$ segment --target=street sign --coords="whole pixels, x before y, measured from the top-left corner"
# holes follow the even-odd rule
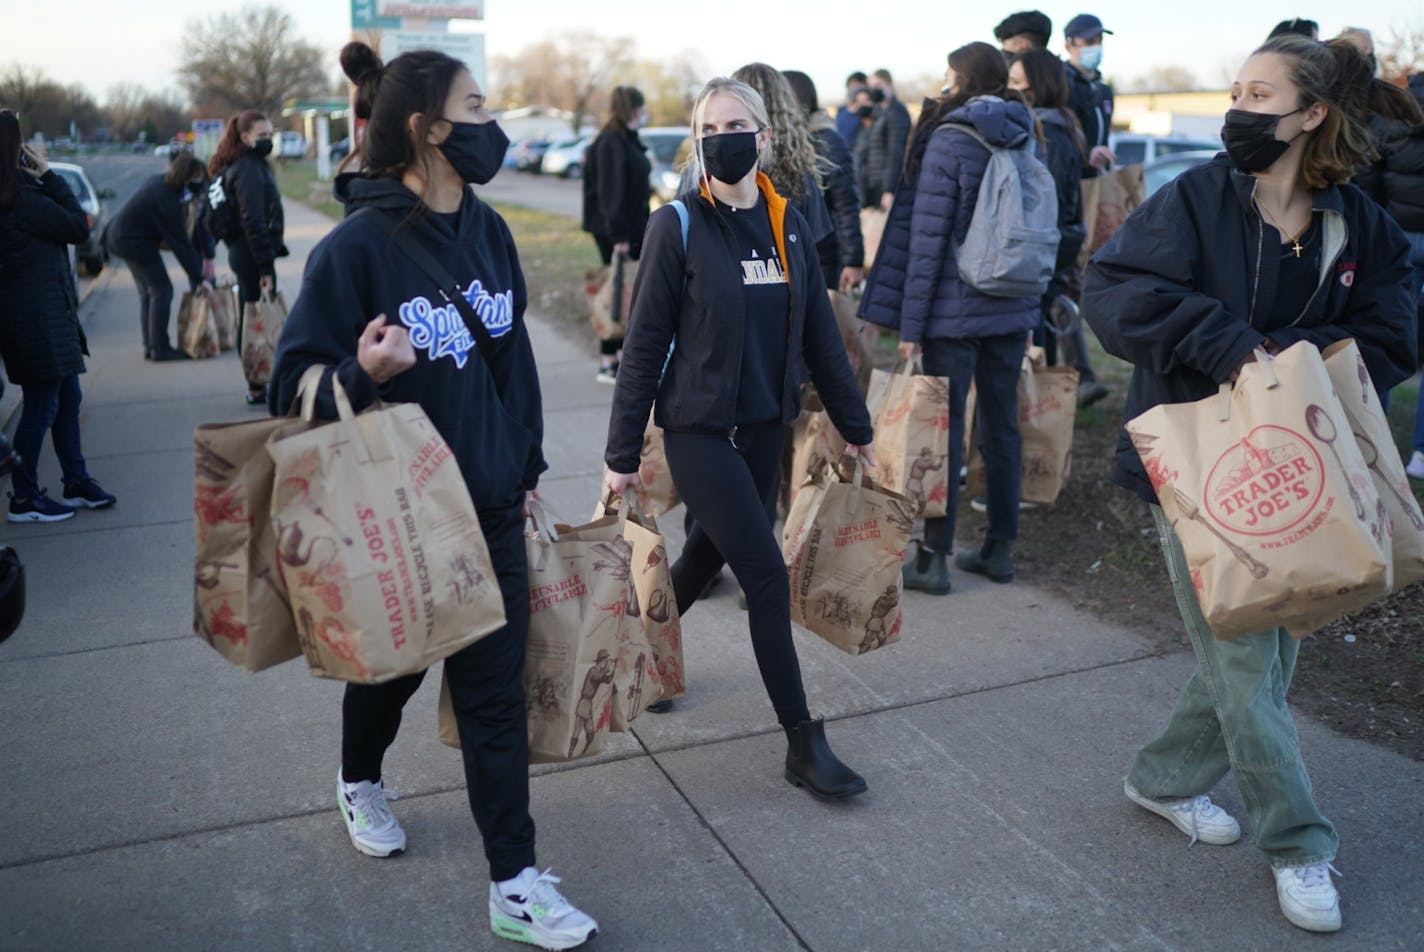
[[[380,53],[383,60],[389,62],[402,53],[414,50],[437,50],[460,60],[465,64],[481,87],[485,87],[485,58],[483,34],[421,31],[382,31]]]
[[[397,29],[401,25],[399,17],[383,17],[378,15],[377,8],[377,0],[351,0],[351,22],[353,31],[362,31],[382,29]]]
[[[201,159],[208,160],[216,149],[225,129],[226,121],[220,118],[198,118],[191,121],[194,150],[194,154]]]
[[[464,2],[404,2],[404,0],[376,0],[379,15],[385,17],[419,18],[426,19],[462,19],[483,20],[483,0],[464,0]]]

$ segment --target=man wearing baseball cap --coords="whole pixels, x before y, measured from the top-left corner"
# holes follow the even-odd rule
[[[1088,161],[1083,170],[1083,177],[1097,176],[1116,159],[1107,146],[1114,101],[1112,88],[1102,81],[1099,69],[1102,59],[1104,34],[1111,35],[1112,31],[1105,29],[1100,19],[1092,14],[1080,14],[1073,17],[1065,27],[1067,59],[1066,69],[1070,90],[1070,103],[1081,124],[1089,149]]]

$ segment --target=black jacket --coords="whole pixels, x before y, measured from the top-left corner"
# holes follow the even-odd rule
[[[877,111],[873,124],[860,132],[864,138],[864,159],[860,170],[861,200],[865,206],[879,206],[883,193],[895,194],[899,184],[912,125],[907,108],[898,99],[891,97]]]
[[[258,266],[259,275],[274,275],[274,260],[288,253],[284,243],[284,216],[281,196],[272,169],[266,160],[248,149],[221,173],[227,198],[235,202],[242,234],[217,236],[231,244],[235,241],[245,242]]]
[[[52,169],[38,180],[23,171],[18,173],[11,210],[0,213],[0,349],[9,381],[21,385],[59,381],[85,370],[83,355],[87,354],[86,338],[79,324],[77,292],[66,245],[83,243],[89,232],[87,219],[70,187]]]
[[[1376,117],[1371,126],[1378,143],[1380,155],[1374,164],[1360,171],[1354,181],[1390,213],[1403,229],[1409,232],[1424,233],[1424,124],[1411,126],[1404,122],[1388,121]],[[1424,109],[1424,73],[1414,73],[1409,78],[1409,89]]]
[[[1315,193],[1315,208],[1322,213],[1324,246],[1319,286],[1302,314],[1286,325],[1272,323],[1272,302],[1279,257],[1253,204],[1254,177],[1235,170],[1225,155],[1183,173],[1140,205],[1088,265],[1082,311],[1108,352],[1135,364],[1124,413],[1128,420],[1159,404],[1190,402],[1210,396],[1267,336],[1283,349],[1301,340],[1322,348],[1350,337],[1357,341],[1374,385],[1382,391],[1408,378],[1415,368],[1415,298],[1406,240],[1397,225],[1355,186],[1334,186]],[[1157,501],[1139,458],[1123,430],[1119,437],[1114,480],[1149,502]]]
[[[106,230],[108,246],[112,253],[125,258],[135,256],[147,250],[157,249],[161,243],[166,243],[186,272],[192,287],[196,288],[202,281],[203,255],[188,234],[180,193],[167,184],[163,175],[159,173],[146,180],[120,210]]]
[[[824,112],[818,111],[810,118],[813,142],[818,155],[833,166],[823,177],[822,197],[834,223],[834,230],[817,244],[823,274],[828,288],[837,288],[840,270],[845,267],[861,267],[865,257],[859,215],[861,203],[856,189],[853,158],[849,147],[833,126]]]
[[[1086,236],[1082,210],[1081,170],[1084,156],[1081,130],[1069,125],[1075,121],[1060,109],[1034,109],[1041,124],[1047,146],[1046,164],[1055,182],[1058,205],[1058,226],[1060,237],[1055,272],[1074,266]]]
[[[725,435],[733,433],[745,326],[745,297],[739,256],[731,246],[732,234],[705,192],[689,191],[679,196],[690,214],[686,251],[677,210],[666,206],[653,213],[645,239],[613,401],[605,459],[612,472],[637,472],[649,408],[655,403],[656,424],[668,430]],[[871,423],[844,350],[805,218],[772,188],[769,178],[757,174],[789,283],[788,354],[782,391],[782,422],[789,424],[800,413],[801,356],[836,428],[849,443],[862,446],[872,440]]]
[[[1092,78],[1086,77],[1068,61],[1064,65],[1069,87],[1070,108],[1077,116],[1086,141],[1086,151],[1090,152],[1095,146],[1107,146],[1114,106],[1114,95],[1112,87],[1102,81],[1101,74],[1095,71]],[[1081,177],[1090,178],[1102,174],[1099,170],[1089,165],[1085,158],[1081,167]]]
[[[270,411],[284,414],[292,404],[302,373],[315,362],[332,365],[358,411],[376,400],[418,403],[453,449],[478,510],[517,504],[525,490],[533,489],[546,466],[542,452],[542,410],[538,375],[524,319],[527,293],[512,237],[502,218],[467,190],[453,231],[446,221],[425,211],[415,194],[396,181],[345,175],[336,187],[350,214],[368,206],[395,215],[464,287],[466,296],[495,340],[493,364],[487,365],[454,305],[445,304],[435,284],[392,243],[381,223],[370,214],[347,218],[320,242],[309,256],[302,284],[283,329],[268,390]],[[380,314],[410,331],[418,363],[379,387],[356,362],[357,341],[367,322]],[[329,383],[323,383],[317,411],[324,419],[336,416]]]
[[[620,131],[604,129],[596,137],[585,154],[583,174],[583,231],[610,239],[614,243],[627,241],[639,245],[647,224],[649,213],[651,163],[635,130]]]

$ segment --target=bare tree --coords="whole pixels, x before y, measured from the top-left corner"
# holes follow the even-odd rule
[[[1393,28],[1376,43],[1375,50],[1381,77],[1388,81],[1403,85],[1407,76],[1413,73],[1424,71],[1424,23],[1409,22]]]
[[[323,50],[292,35],[292,20],[279,7],[247,7],[236,13],[226,13],[204,22],[189,23],[183,43],[182,60],[175,73],[197,109],[225,114],[256,107],[274,117],[287,99],[324,95],[329,83]]]
[[[513,56],[497,57],[492,64],[493,79],[491,93],[503,109],[531,105],[548,105],[567,110],[572,114],[570,125],[575,134],[597,113],[613,86],[634,81],[633,41],[626,37],[607,38],[590,33],[567,33],[525,47]]]
[[[692,107],[709,71],[697,50],[687,49],[663,61],[641,61],[636,64],[630,81],[644,94],[652,125],[676,126],[689,124]]]
[[[1195,74],[1190,68],[1179,65],[1164,65],[1155,67],[1123,85],[1123,92],[1184,92],[1200,89],[1200,84]]]
[[[46,76],[41,69],[12,63],[0,76],[0,105],[14,109],[19,113],[22,133],[27,137],[39,132],[51,138],[69,135],[71,120],[75,119],[71,105],[71,92]],[[82,88],[74,87],[82,94]]]

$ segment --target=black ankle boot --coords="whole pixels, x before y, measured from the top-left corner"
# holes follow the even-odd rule
[[[185,361],[190,359],[187,353],[172,347],[166,346],[159,348],[155,348],[151,359],[155,362]]]
[[[934,595],[950,594],[951,582],[947,566],[947,555],[926,549],[922,543],[918,545],[916,554],[902,566],[902,577],[904,588],[908,590],[919,590]]]
[[[1008,583],[1013,580],[1012,543],[1004,541],[987,539],[979,552],[965,552],[956,556],[956,565],[964,571],[982,575],[997,583]]]
[[[839,760],[831,750],[826,739],[823,720],[804,720],[794,727],[784,728],[788,738],[788,749],[785,762],[785,778],[796,787],[806,787],[812,795],[824,800],[841,800],[864,793],[868,788],[864,779]]]

